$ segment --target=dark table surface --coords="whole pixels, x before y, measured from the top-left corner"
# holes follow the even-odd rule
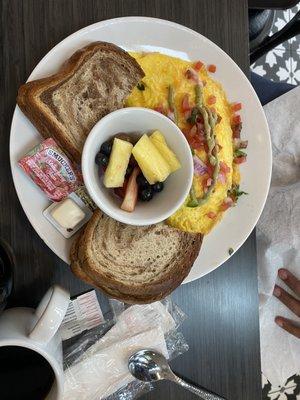
[[[53,283],[58,283],[69,289],[73,296],[89,288],[72,275],[67,265],[52,253],[33,230],[24,213],[17,198],[10,172],[8,147],[11,120],[14,108],[17,89],[27,78],[40,59],[56,44],[68,35],[85,26],[101,20],[120,16],[143,15],[162,18],[178,22],[204,34],[222,48],[235,60],[245,73],[249,72],[247,9],[247,0],[90,0],[1,0],[1,100],[0,173],[0,236],[10,243],[14,250],[17,262],[15,273],[14,291],[9,305],[20,305],[35,306],[47,288]],[[190,351],[174,361],[173,366],[177,371],[204,386],[211,389],[230,400],[260,400],[261,394],[260,359],[255,238],[253,233],[240,250],[220,268],[199,280],[181,287],[171,296],[189,316],[182,329],[190,347]],[[145,396],[149,399],[191,399],[195,397],[172,384],[161,383],[156,391]]]

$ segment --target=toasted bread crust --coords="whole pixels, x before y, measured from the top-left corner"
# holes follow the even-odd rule
[[[177,265],[154,282],[149,283],[145,282],[141,285],[134,287],[111,278],[101,271],[101,266],[96,260],[91,249],[93,242],[97,239],[96,235],[97,227],[102,218],[106,218],[99,209],[97,210],[88,224],[78,243],[75,243],[73,253],[77,253],[75,257],[71,256],[72,263],[71,264],[72,271],[81,279],[87,281],[86,277],[95,285],[110,297],[129,303],[149,303],[160,300],[165,297],[178,287],[188,274],[200,250],[202,242],[202,235],[180,232],[183,238],[188,239],[190,244],[189,249],[190,251],[182,257],[179,256]]]
[[[65,62],[57,73],[51,76],[26,83],[19,88],[17,99],[17,103],[23,112],[34,125],[43,137],[53,137],[70,157],[76,162],[80,162],[81,156],[81,152],[63,135],[60,123],[56,120],[49,117],[49,110],[45,110],[45,104],[41,101],[40,97],[44,92],[61,84],[67,81],[95,52],[100,51],[114,53],[121,57],[129,62],[139,80],[144,76],[144,72],[134,58],[133,58],[125,51],[112,43],[102,42],[93,42],[77,51]]]
[[[91,285],[95,287],[97,286],[91,278],[82,270],[78,256],[78,253],[80,246],[81,241],[84,241],[84,231],[78,238],[74,240],[72,244],[70,253],[71,265],[71,269],[74,274],[75,275],[80,279],[87,283],[87,284]]]

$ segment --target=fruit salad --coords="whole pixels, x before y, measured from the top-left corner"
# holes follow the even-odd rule
[[[134,134],[125,134],[121,133],[114,136],[111,140],[104,142],[96,156],[95,161],[103,173],[103,183],[106,188],[113,191],[121,200],[120,208],[125,211],[130,212],[134,211],[136,205],[138,200],[145,202],[149,201],[158,193],[164,189],[164,183],[170,174],[181,168],[181,164],[175,154],[168,145],[162,133],[157,130],[149,134],[144,134],[141,136]]]

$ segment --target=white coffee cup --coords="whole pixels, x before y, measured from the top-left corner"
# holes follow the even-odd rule
[[[55,376],[54,382],[46,398],[48,400],[61,400],[63,396],[63,392],[64,378],[62,360],[62,343],[60,335],[58,331],[68,307],[70,299],[69,293],[64,289],[56,285],[49,289],[40,302],[36,310],[29,308],[13,308],[5,310],[0,317],[0,347],[7,346],[18,346],[33,350],[38,353],[46,359],[52,368]]]

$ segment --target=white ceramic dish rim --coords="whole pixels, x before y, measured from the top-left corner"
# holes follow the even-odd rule
[[[94,23],[94,24],[87,26],[65,38],[46,54],[34,69],[28,79],[31,80],[33,76],[38,77],[37,71],[49,61],[57,48],[65,45],[65,43],[78,39],[89,33],[105,27],[120,23],[130,23],[156,24],[180,30],[181,32],[185,32],[191,35],[197,40],[205,44],[227,61],[236,74],[237,73],[247,87],[248,93],[256,104],[260,113],[261,123],[261,128],[267,136],[265,139],[266,143],[265,153],[267,170],[265,173],[265,185],[262,189],[262,194],[260,203],[256,208],[256,215],[248,225],[246,230],[237,230],[239,237],[234,248],[234,252],[238,250],[252,232],[260,216],[265,204],[270,186],[272,163],[272,156],[270,136],[266,119],[262,108],[255,92],[250,83],[245,77],[242,71],[232,59],[220,48],[206,37],[191,29],[173,22],[155,18],[145,17],[121,17]],[[34,222],[34,218],[23,203],[22,187],[19,187],[14,157],[14,144],[12,140],[10,142],[10,156],[12,173],[15,186],[20,202],[27,217],[38,234],[51,250],[67,262],[67,258],[61,251],[60,255],[55,245],[49,240],[48,236],[43,234],[40,225]],[[197,279],[211,272],[228,260],[231,255],[224,253],[224,248],[221,257],[211,260],[208,266],[200,267],[195,267],[196,261],[193,268],[184,283]],[[20,111],[16,106],[12,122],[11,131],[15,128]],[[212,232],[210,241],[213,241],[216,235]],[[131,49],[128,45],[125,49]],[[222,84],[226,83],[221,80]],[[205,246],[205,239],[203,246]]]

